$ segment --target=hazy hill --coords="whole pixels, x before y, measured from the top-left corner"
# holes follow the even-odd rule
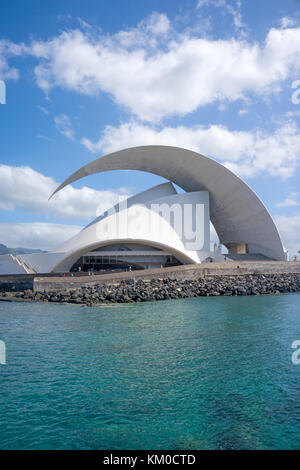
[[[29,249],[21,247],[14,248],[10,248],[0,243],[0,255],[9,254],[14,254],[12,255],[18,254],[35,253],[39,253],[43,252],[42,250],[38,249]]]

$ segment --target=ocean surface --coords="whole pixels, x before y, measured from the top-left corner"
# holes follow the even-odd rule
[[[101,308],[31,303],[0,303],[0,339],[6,343],[6,365],[0,365],[0,449],[300,449],[300,366],[292,363],[292,342],[300,337],[300,294],[283,295],[240,297],[216,297],[176,300]]]

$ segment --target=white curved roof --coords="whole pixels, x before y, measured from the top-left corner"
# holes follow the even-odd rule
[[[133,242],[139,245],[142,244],[170,251],[181,263],[199,263],[210,255],[209,212],[209,194],[205,191],[177,194],[171,183],[164,183],[129,198],[122,207],[115,206],[112,210],[104,213],[72,238],[71,238],[54,251],[63,255],[48,269],[55,272],[68,272],[76,261],[87,252],[105,246],[117,243]],[[162,207],[165,203],[170,208],[179,209],[182,215],[186,205],[201,205],[203,209],[202,218],[200,217],[197,243],[186,237],[186,235],[178,225],[168,211],[156,212],[153,203]],[[195,225],[195,215],[190,225]]]
[[[210,195],[210,216],[221,243],[225,245],[232,243],[247,243],[249,253],[260,253],[272,259],[281,260],[285,259],[284,251],[278,231],[269,213],[257,195],[239,177],[222,165],[211,159],[195,152],[180,148],[165,146],[142,146],[119,151],[110,154],[99,158],[82,167],[63,182],[56,190],[51,197],[57,192],[69,184],[89,175],[112,170],[139,170],[159,175],[173,182],[188,192],[207,190]]]

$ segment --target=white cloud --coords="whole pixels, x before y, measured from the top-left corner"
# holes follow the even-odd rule
[[[54,139],[44,135],[40,134],[39,133],[36,137],[39,139],[46,140],[48,142],[55,142],[55,140]]]
[[[300,203],[298,197],[299,197],[299,193],[295,192],[293,192],[289,194],[285,200],[281,202],[276,204],[276,206],[282,208],[291,207],[295,207],[300,205]]]
[[[227,108],[228,107],[224,104],[226,103],[221,103],[218,107],[218,109],[220,112],[224,112]]]
[[[291,216],[277,216],[273,218],[278,228],[281,235],[284,246],[288,249],[291,260],[294,255],[297,255],[299,259],[298,251],[300,251],[300,214],[296,214]]]
[[[198,0],[196,7],[196,9],[199,9],[208,6],[221,7],[225,7],[226,5],[226,0]]]
[[[198,0],[196,8],[199,9],[203,7],[205,5],[209,4],[210,0]]]
[[[248,114],[248,110],[246,109],[240,109],[238,113],[239,115],[243,115]]]
[[[17,45],[8,41],[4,40],[0,40],[0,79],[6,80],[9,79],[18,79],[19,75],[18,70],[14,67],[10,67],[8,64],[7,58],[16,56],[21,55],[24,51],[23,45]]]
[[[295,122],[290,121],[283,125],[278,127],[273,133],[269,134],[260,130],[250,133],[253,139],[251,147],[244,150],[246,150],[239,162],[234,162],[233,159],[226,161],[227,166],[241,175],[250,177],[258,175],[264,172],[268,172],[272,175],[277,175],[286,178],[290,177],[294,172],[300,161],[300,136],[298,127]]]
[[[128,190],[124,187],[117,190],[108,190],[98,191],[85,186],[79,190],[69,186],[56,195],[49,201],[47,200],[59,184],[51,178],[45,176],[29,167],[16,167],[0,164],[0,210],[11,211],[17,207],[26,211],[43,214],[54,215],[61,218],[89,221],[122,199],[126,198],[128,194]]]
[[[107,126],[98,142],[93,143],[87,138],[82,139],[82,144],[91,151],[107,153],[130,147],[142,145],[168,145],[186,148],[220,160],[228,167],[242,176],[251,177],[266,172],[272,175],[287,177],[291,176],[300,161],[300,134],[299,129],[295,123],[291,121],[278,127],[273,133],[268,133],[258,129],[251,131],[231,131],[226,126],[218,125],[185,127],[185,126],[157,128],[132,121],[116,127]]]
[[[227,0],[198,0],[196,8],[199,9],[204,7],[211,6],[222,9],[226,13],[230,14],[232,17],[235,28],[245,28],[246,26],[242,20],[241,7],[242,5],[240,0],[232,1],[231,3]]]
[[[296,110],[298,111],[289,111],[285,113],[285,116],[289,118],[298,117],[300,117],[300,110]]]
[[[49,111],[44,107],[40,105],[37,105],[38,109],[40,110],[42,114],[47,115],[49,115]]]
[[[142,47],[146,49],[155,49],[160,43],[160,41],[166,39],[168,33],[172,30],[170,22],[168,18],[165,14],[161,14],[154,12],[148,16],[138,24],[136,28],[127,29],[118,32],[114,35],[106,38],[107,41],[103,46],[121,51],[121,48],[128,50]],[[99,44],[101,43],[101,38]]]
[[[8,223],[0,222],[0,229],[1,237],[0,242],[9,247],[15,248],[18,247],[29,248],[33,249],[52,250],[64,242],[78,233],[82,228],[81,226],[60,224],[44,223]]]
[[[280,21],[281,27],[285,29],[286,28],[295,26],[296,23],[294,19],[287,17],[282,17]]]
[[[177,33],[172,29],[167,16],[153,13],[134,29],[121,31],[113,35],[105,35],[98,32],[74,30],[64,32],[51,40],[31,43],[31,53],[39,59],[35,72],[38,85],[47,93],[55,86],[92,96],[102,92],[109,93],[117,103],[122,105],[143,120],[155,122],[172,115],[184,115],[210,103],[245,99],[254,94],[265,97],[270,94],[279,92],[284,81],[300,70],[300,28],[273,28],[269,31],[263,44],[239,39],[215,40]]]
[[[167,33],[170,29],[170,22],[168,18],[165,14],[160,14],[156,12],[153,12],[150,16],[145,19],[147,20],[142,21],[139,26],[139,29],[145,29],[145,31],[149,32],[155,35],[163,35]]]
[[[61,116],[55,116],[54,119],[56,129],[62,134],[71,139],[75,138],[74,137],[74,131],[70,120],[68,116],[64,114],[59,115]]]

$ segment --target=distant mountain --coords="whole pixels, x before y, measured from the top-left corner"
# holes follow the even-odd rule
[[[46,251],[38,249],[31,249],[20,247],[16,247],[18,248],[8,248],[9,250],[13,250],[16,254],[20,254],[35,253],[45,253]]]
[[[20,247],[14,248],[10,248],[0,243],[0,255],[8,254],[12,254],[14,255],[18,254],[37,253],[41,253],[45,251],[38,249],[31,249]]]
[[[0,255],[7,254],[11,253],[10,252],[8,248],[6,246],[2,244],[0,244]]]

